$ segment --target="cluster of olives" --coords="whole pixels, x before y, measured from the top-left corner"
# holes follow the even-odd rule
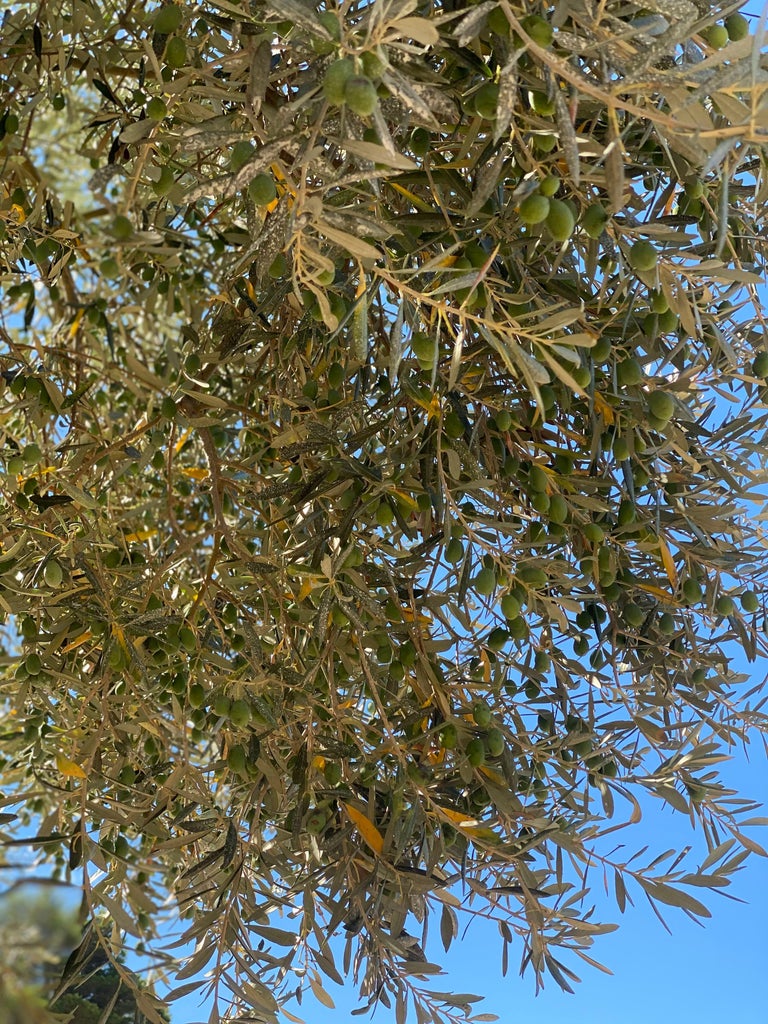
[[[463,721],[458,725],[449,721],[441,726],[438,735],[439,746],[445,750],[455,750],[461,746],[468,765],[474,768],[482,767],[488,758],[499,758],[507,747],[503,731],[493,725],[493,713],[485,701],[477,700],[471,708],[472,720],[476,728],[471,728]]]
[[[748,19],[739,13],[732,13],[722,23],[718,22],[704,29],[701,34],[710,47],[714,49],[721,49],[727,45],[729,41],[738,41],[746,38],[749,34],[750,25]]]

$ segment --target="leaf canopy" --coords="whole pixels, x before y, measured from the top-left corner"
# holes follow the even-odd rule
[[[5,843],[27,843],[60,876],[80,880],[98,940],[113,957],[126,945],[157,956],[172,996],[213,993],[221,1018],[274,1020],[300,989],[332,1005],[322,979],[354,975],[364,1001],[394,1005],[396,1020],[453,1021],[472,1016],[474,997],[437,991],[415,931],[435,922],[447,950],[468,914],[498,920],[505,970],[510,943],[533,973],[569,988],[602,932],[584,901],[594,877],[611,879],[620,911],[633,894],[706,917],[701,890],[723,888],[748,852],[764,852],[744,830],[756,805],[726,789],[716,769],[731,748],[766,730],[760,684],[730,668],[738,647],[754,662],[764,651],[766,330],[760,302],[766,255],[766,76],[764,25],[707,0],[630,3],[375,0],[315,6],[302,0],[14,5],[2,18],[5,110],[0,118],[2,537],[0,607],[5,618],[1,744]],[[688,815],[706,839],[706,858],[611,847],[615,829],[638,823],[649,795]],[[181,920],[181,955],[169,937],[168,904]],[[149,1020],[162,1020],[145,990],[136,999]]]

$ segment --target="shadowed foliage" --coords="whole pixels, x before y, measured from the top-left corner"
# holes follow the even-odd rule
[[[61,975],[67,972],[72,951],[82,949],[76,911],[52,898],[50,890],[30,891],[26,888],[4,893],[0,905],[0,1017],[5,1024],[44,1024],[51,1019],[48,1012]],[[84,958],[77,954],[78,974],[75,990],[65,992],[52,1004],[55,1013],[69,1024],[145,1024],[146,1020],[138,1013],[132,988],[138,983],[136,977],[124,969],[121,956],[117,965],[110,962],[110,957],[93,943],[86,971]]]
[[[473,914],[498,921],[500,955],[569,990],[607,924],[593,919],[590,885],[609,886],[621,911],[637,896],[705,918],[707,890],[723,888],[750,851],[757,804],[726,789],[717,768],[730,749],[766,732],[760,682],[729,667],[737,649],[755,664],[765,652],[763,498],[768,349],[759,293],[766,257],[768,91],[763,22],[707,0],[521,2],[228,0],[179,3],[15,4],[3,14],[0,131],[0,370],[2,697],[2,850],[29,849],[40,869],[82,884],[90,939],[117,969],[127,949],[150,956],[164,1000],[199,991],[223,1020],[297,1020],[297,991],[333,1005],[324,979],[354,978],[364,1008],[381,1001],[400,1022],[479,1020],[473,996],[448,994],[422,950],[429,927],[448,949]],[[642,809],[654,797],[691,818],[699,847],[666,853],[663,839],[643,832]],[[161,1021],[161,1003],[144,988],[135,997],[148,1021]]]

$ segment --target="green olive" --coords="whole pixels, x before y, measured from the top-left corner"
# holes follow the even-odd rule
[[[550,212],[550,199],[537,191],[524,199],[521,203],[518,210],[521,222],[527,225],[534,225],[542,222],[547,219]]]
[[[169,3],[161,6],[154,15],[152,22],[155,32],[160,35],[168,35],[176,30],[180,27],[182,20],[182,8],[173,3]]]
[[[630,265],[635,271],[646,272],[651,270],[656,267],[658,260],[658,254],[651,242],[644,240],[638,240],[632,246],[629,255],[629,261]]]
[[[489,568],[482,568],[478,573],[474,579],[473,585],[478,594],[485,596],[489,596],[494,592],[496,585],[496,578],[494,570]]]
[[[376,87],[370,78],[362,76],[353,76],[347,79],[344,89],[344,100],[350,109],[360,117],[367,117],[374,113],[378,103],[378,96]]]
[[[474,107],[478,115],[487,120],[495,120],[499,93],[499,88],[498,84],[492,82],[488,82],[481,87],[474,95]]]
[[[468,742],[465,752],[469,763],[472,767],[479,767],[483,765],[485,761],[486,752],[484,742],[479,738],[474,738]]]

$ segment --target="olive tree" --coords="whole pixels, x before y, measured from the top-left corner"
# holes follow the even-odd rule
[[[447,949],[474,914],[498,922],[501,969],[511,954],[536,977],[569,988],[609,924],[594,920],[589,887],[607,882],[621,911],[635,897],[708,917],[706,899],[754,851],[755,803],[728,789],[717,768],[732,748],[766,732],[759,681],[733,668],[764,654],[766,385],[768,348],[759,291],[766,263],[768,97],[763,25],[710,0],[605,1],[453,0],[205,0],[12,4],[3,17],[2,193],[0,197],[2,532],[0,610],[4,617],[2,769],[4,842],[30,847],[39,869],[78,882],[91,924],[74,972],[97,947],[129,981],[120,953],[148,954],[168,998],[199,990],[223,1019],[275,1020],[305,988],[330,1005],[323,979],[353,978],[363,1001],[427,1023],[472,1017],[473,1002],[435,989],[423,949],[431,927]],[[701,843],[670,860],[640,820],[650,797],[688,815]],[[140,989],[140,1011],[158,1022],[161,1003]]]

